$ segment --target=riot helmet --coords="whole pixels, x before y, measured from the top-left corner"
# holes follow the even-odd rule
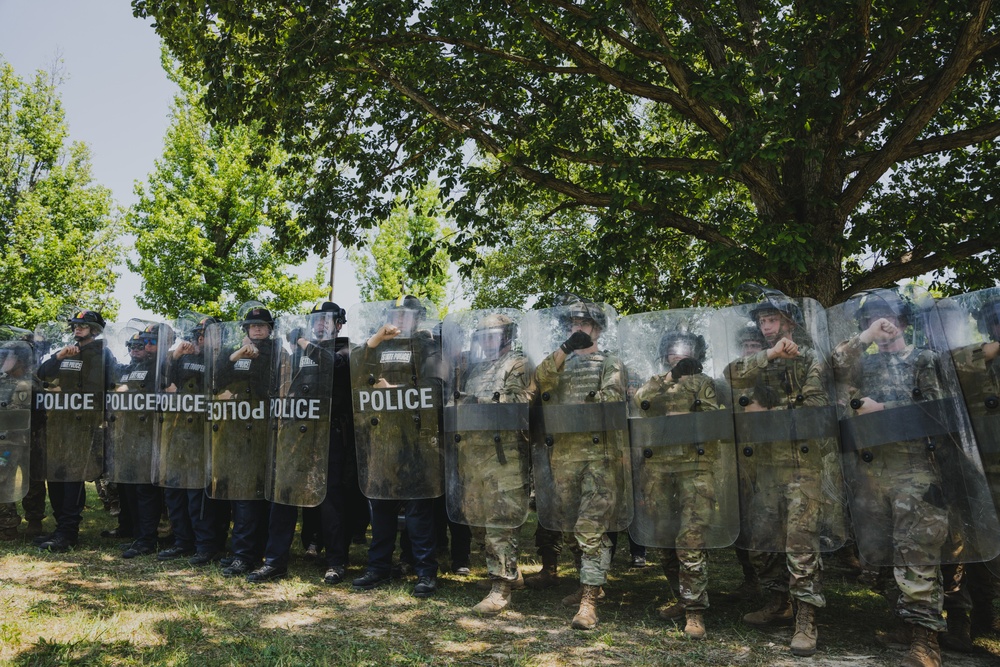
[[[426,309],[417,297],[410,295],[400,296],[396,302],[389,307],[387,315],[387,322],[400,330],[401,336],[407,337],[413,334],[419,324],[425,317]]]
[[[500,313],[492,313],[480,319],[472,336],[472,352],[473,358],[487,361],[491,361],[500,357],[509,350],[516,336],[516,323],[507,315]]]
[[[346,311],[333,301],[323,301],[314,305],[308,318],[312,329],[313,336],[318,340],[325,340],[336,337],[342,327],[346,322]]]
[[[760,330],[754,322],[749,322],[739,329],[736,334],[736,343],[739,348],[739,354],[743,357],[753,355],[767,347],[766,340]]]
[[[882,318],[894,318],[902,329],[911,324],[912,308],[896,291],[886,289],[868,290],[857,294],[851,297],[848,307],[854,309],[854,318],[859,330],[863,331],[869,328],[872,323]]]
[[[197,338],[204,336],[206,329],[209,325],[218,323],[217,319],[211,316],[207,316],[198,320],[198,321],[191,331],[192,342],[197,342]]]
[[[77,312],[68,319],[69,329],[79,343],[80,342],[93,338],[102,333],[106,324],[104,319],[99,312],[85,309]],[[89,328],[89,334],[86,336],[82,336],[76,333],[76,327],[83,325]]]
[[[563,297],[562,304],[565,308],[559,315],[560,325],[567,331],[571,330],[574,325],[582,321],[588,322],[601,331],[606,330],[607,318],[602,308],[592,301],[571,294]],[[598,337],[594,334],[593,338]]]
[[[707,348],[704,337],[690,331],[685,327],[679,327],[665,332],[660,338],[659,349],[659,357],[665,368],[672,367],[676,360],[670,363],[669,358],[671,357],[692,359],[700,363],[704,362],[706,356]]]
[[[240,324],[244,330],[251,339],[262,340],[270,337],[274,327],[274,318],[268,309],[261,306],[259,307],[254,307],[246,311]],[[266,330],[260,329],[260,327],[266,327]]]

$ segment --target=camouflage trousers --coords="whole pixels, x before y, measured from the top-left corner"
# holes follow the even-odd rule
[[[493,528],[487,527],[485,533],[485,553],[488,573],[491,578],[514,582],[517,578],[518,567],[517,562],[517,536],[520,528]]]
[[[592,461],[553,461],[554,494],[558,507],[549,507],[550,528],[572,530],[577,546],[581,552],[580,580],[582,584],[600,586],[605,584],[611,561],[611,541],[605,531],[616,528],[621,483],[616,478],[615,472],[603,458]],[[540,508],[540,518],[546,508]]]
[[[21,524],[21,518],[18,513],[16,503],[4,503],[0,505],[0,531],[15,529]]]
[[[653,506],[651,515],[660,519],[653,532],[666,543],[674,542],[679,567],[678,582],[680,599],[686,609],[703,610],[709,607],[707,588],[708,582],[707,556],[705,535],[715,502],[714,477],[711,470],[692,470],[679,474],[672,474],[664,470],[661,475],[650,475],[643,485],[643,500]]]
[[[29,483],[28,492],[21,502],[24,513],[24,520],[29,521],[40,521],[44,519],[45,511],[46,485],[44,481],[31,479]],[[17,503],[0,503],[0,531],[18,527],[22,520],[17,507]]]
[[[820,554],[820,526],[824,504],[819,472],[803,468],[779,471],[772,468],[768,470],[759,469],[756,484],[757,490],[752,502],[749,520],[758,538],[753,546],[764,546],[771,543],[774,552],[784,553],[786,558],[775,557],[770,553],[750,552],[763,590],[790,594],[793,598],[816,607],[826,607],[822,587],[822,560]],[[767,531],[777,531],[774,536],[767,535]]]

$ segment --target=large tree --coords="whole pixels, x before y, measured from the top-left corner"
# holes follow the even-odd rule
[[[0,323],[32,328],[42,322],[54,320],[73,307],[99,308],[111,320],[119,305],[110,297],[117,275],[113,269],[121,254],[116,242],[118,229],[110,190],[93,182],[89,151],[85,143],[70,142],[65,117],[58,93],[59,71],[38,71],[30,81],[20,78],[11,66],[0,58]]]
[[[303,254],[276,247],[273,238],[276,228],[294,236],[298,221],[293,203],[302,179],[277,173],[285,155],[270,142],[260,136],[253,124],[219,128],[209,122],[200,103],[201,87],[179,75],[165,59],[165,68],[181,88],[174,100],[171,122],[164,141],[164,153],[145,183],[137,186],[138,202],[129,210],[128,221],[136,239],[137,258],[129,260],[129,267],[142,276],[143,288],[136,300],[143,307],[166,316],[174,316],[186,308],[225,318],[235,317],[240,304],[250,299],[262,301],[275,311],[290,311],[327,293],[320,277],[300,279],[288,271],[288,266],[301,260]]]
[[[580,0],[313,2],[266,0],[249,4],[215,0],[132,0],[137,15],[155,17],[157,30],[190,73],[208,84],[207,103],[219,120],[261,119],[309,169],[320,164],[304,206],[310,229],[305,241],[320,249],[334,230],[346,244],[387,215],[394,193],[406,192],[436,171],[459,227],[453,250],[475,258],[477,247],[502,247],[511,240],[501,210],[544,216],[577,208],[604,250],[593,265],[596,272],[628,266],[643,249],[666,247],[683,256],[681,272],[665,267],[656,278],[662,301],[727,291],[746,278],[832,303],[853,292],[929,272],[952,288],[991,285],[1000,275],[996,164],[1000,131],[999,11],[990,0],[806,1],[748,0],[630,0],[620,3]],[[531,204],[539,199],[552,203],[544,213]]]

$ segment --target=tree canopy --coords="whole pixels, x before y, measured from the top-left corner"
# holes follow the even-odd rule
[[[277,174],[285,155],[260,135],[252,124],[221,128],[210,124],[200,104],[201,87],[177,74],[166,61],[165,66],[181,87],[172,107],[172,120],[164,141],[164,153],[145,183],[137,186],[138,200],[127,214],[130,227],[136,237],[137,259],[129,259],[129,267],[142,277],[142,292],[135,298],[139,305],[166,316],[176,316],[180,310],[191,309],[215,316],[234,318],[241,303],[251,299],[260,301],[276,312],[295,310],[303,303],[321,298],[327,291],[319,277],[303,280],[287,273],[287,265],[302,259],[301,254],[277,247],[272,239],[275,228],[294,236],[297,223],[293,202],[301,182],[292,175]]]
[[[718,298],[748,279],[831,304],[858,290],[930,273],[945,291],[994,284],[998,279],[997,142],[1000,131],[1000,29],[997,6],[989,0],[807,1],[749,0],[629,0],[620,4],[583,0],[311,2],[268,0],[247,4],[216,0],[132,0],[136,15],[154,17],[156,29],[189,73],[207,84],[206,103],[216,118],[232,123],[258,118],[295,158],[288,164],[312,175],[303,207],[306,246],[323,248],[333,232],[347,245],[387,216],[395,197],[436,175],[458,226],[451,249],[456,258],[475,261],[483,250],[511,244],[511,215],[529,226],[570,210],[602,252],[565,258],[568,271],[586,265],[599,274],[626,273],[640,255],[648,257],[650,295],[659,303]]]
[[[109,320],[114,317],[118,304],[110,296],[118,276],[113,269],[121,254],[116,242],[117,227],[110,190],[93,182],[89,150],[84,143],[70,142],[64,113],[58,93],[59,71],[39,71],[30,79],[23,79],[0,57],[0,323],[28,328],[59,318],[69,309],[80,307],[100,309]]]

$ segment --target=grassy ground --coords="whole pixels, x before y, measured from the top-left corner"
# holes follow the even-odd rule
[[[885,648],[876,641],[876,632],[888,627],[889,617],[882,599],[855,583],[853,575],[831,563],[826,572],[828,607],[819,614],[820,651],[814,658],[796,659],[787,650],[791,629],[762,632],[740,622],[741,615],[759,605],[757,600],[727,600],[724,593],[740,584],[740,570],[731,551],[712,552],[712,606],[706,617],[710,637],[704,642],[687,641],[677,625],[659,620],[655,610],[670,596],[659,567],[627,569],[620,554],[599,609],[600,625],[592,632],[573,631],[568,624],[575,610],[560,605],[560,598],[574,589],[572,565],[567,566],[568,581],[557,590],[516,592],[512,608],[495,619],[478,619],[468,611],[484,594],[473,583],[486,574],[481,555],[476,552],[472,577],[441,576],[439,595],[426,601],[411,597],[412,579],[369,592],[352,592],[349,585],[325,586],[320,565],[305,561],[296,543],[289,579],[260,586],[222,577],[220,567],[192,568],[183,561],[159,564],[153,556],[123,561],[119,545],[95,536],[115,522],[100,509],[85,512],[81,546],[69,554],[41,554],[28,542],[0,543],[0,665],[433,665],[532,666],[565,665],[868,665],[897,665],[904,651]],[[969,667],[1000,664],[1000,641],[979,638],[975,656],[946,653],[945,664]],[[349,576],[359,573],[365,557],[364,546],[355,546]],[[524,571],[536,571],[537,563],[525,558]],[[525,528],[523,544],[531,545],[530,528]],[[89,507],[101,506],[91,495]]]

